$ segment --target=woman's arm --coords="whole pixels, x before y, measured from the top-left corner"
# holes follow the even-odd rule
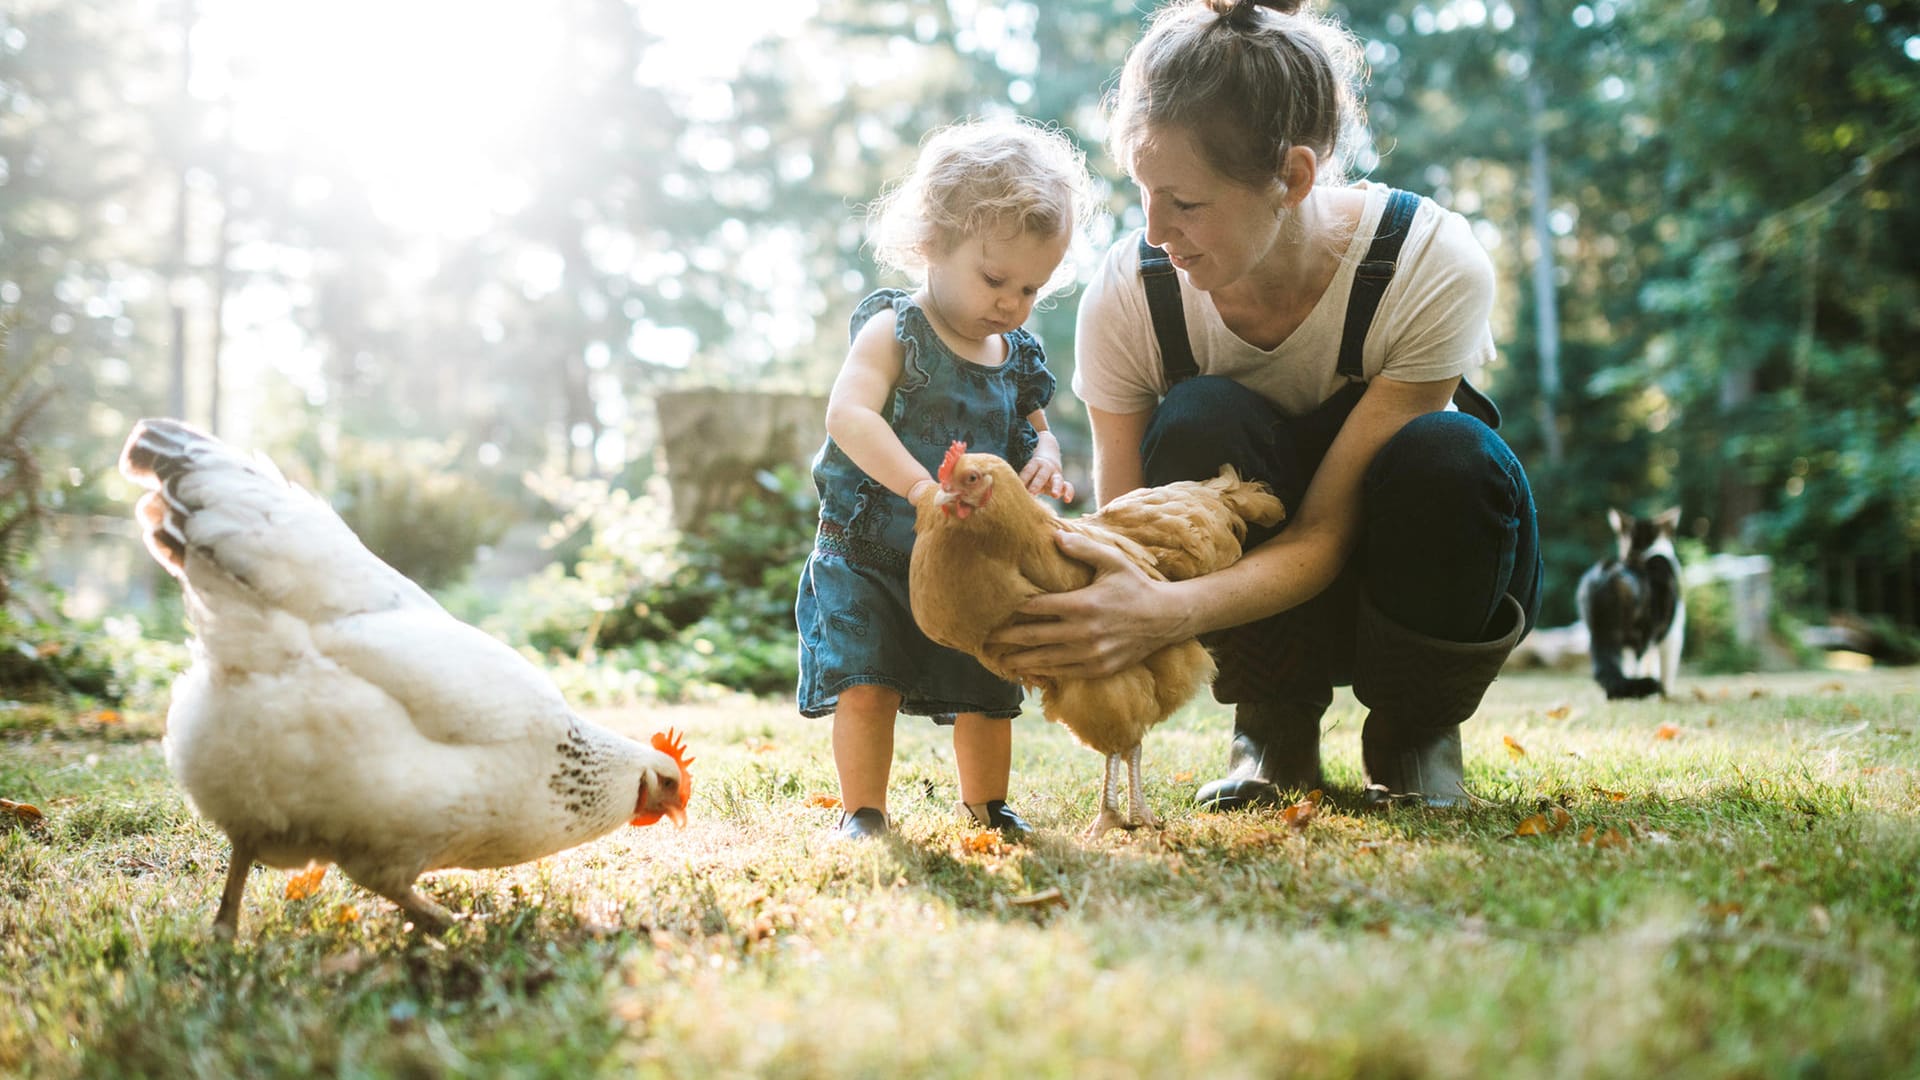
[[[1143,486],[1145,482],[1140,447],[1152,414],[1150,410],[1134,413],[1113,413],[1088,405],[1095,466],[1095,492],[1097,504],[1103,507],[1119,496]]]
[[[884,310],[868,321],[859,331],[831,391],[826,416],[827,433],[847,456],[873,479],[912,502],[916,488],[934,483],[926,468],[908,452],[881,413],[904,369],[904,349],[894,336],[895,314]]]
[[[1445,408],[1458,379],[1410,384],[1382,377],[1373,380],[1343,425],[1286,528],[1230,568],[1183,582],[1156,582],[1117,553],[1081,536],[1060,534],[1062,551],[1095,567],[1099,574],[1091,585],[1073,592],[1035,597],[1021,611],[1048,620],[1006,627],[989,641],[1021,649],[1001,661],[1012,670],[1046,676],[1099,677],[1136,663],[1160,648],[1205,632],[1251,622],[1289,609],[1314,597],[1334,580],[1348,557],[1358,534],[1363,479],[1368,466],[1383,445],[1414,417]],[[1138,438],[1130,454],[1137,476]],[[1105,482],[1096,482],[1103,501],[1109,495]]]

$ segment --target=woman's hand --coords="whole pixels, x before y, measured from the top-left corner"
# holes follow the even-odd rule
[[[1021,614],[1042,620],[1009,625],[989,636],[988,646],[1011,648],[1000,663],[1019,673],[1047,677],[1098,678],[1140,662],[1159,649],[1192,636],[1168,595],[1169,583],[1155,580],[1118,550],[1076,533],[1059,531],[1055,538],[1062,553],[1095,569],[1096,577],[1088,586],[1071,592],[1036,596],[1021,606]]]
[[[1061,472],[1061,455],[1057,440],[1050,432],[1041,431],[1036,449],[1020,475],[1021,480],[1031,494],[1051,496],[1063,504],[1070,503],[1074,496],[1074,488]]]

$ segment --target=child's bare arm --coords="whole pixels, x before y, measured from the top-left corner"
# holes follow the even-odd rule
[[[827,433],[858,467],[890,490],[912,501],[920,484],[934,485],[931,475],[904,447],[881,413],[903,372],[904,350],[894,336],[895,314],[884,310],[868,321],[857,335],[831,391],[826,418]]]
[[[1035,410],[1028,418],[1039,434],[1039,440],[1033,455],[1021,472],[1021,479],[1030,492],[1039,495],[1050,495],[1062,503],[1070,503],[1075,495],[1073,485],[1063,476],[1061,451],[1057,439],[1050,431],[1043,410]]]

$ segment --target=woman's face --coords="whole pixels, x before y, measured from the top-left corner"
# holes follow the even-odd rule
[[[1283,199],[1278,181],[1261,189],[1249,188],[1214,171],[1203,159],[1197,142],[1182,128],[1151,129],[1133,154],[1131,174],[1141,193],[1147,220],[1147,241],[1164,249],[1197,290],[1212,291],[1238,282],[1273,253],[1281,234]]]

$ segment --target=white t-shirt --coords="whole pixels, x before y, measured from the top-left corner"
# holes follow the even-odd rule
[[[1494,286],[1493,266],[1463,217],[1422,198],[1398,258],[1397,267],[1365,339],[1361,366],[1367,380],[1382,374],[1405,382],[1430,382],[1465,375],[1493,358],[1495,352],[1489,322]],[[1336,369],[1353,275],[1376,231],[1390,190],[1386,185],[1361,182],[1367,196],[1353,244],[1321,299],[1303,322],[1277,348],[1262,349],[1245,342],[1224,325],[1209,295],[1193,288],[1177,270],[1188,333],[1199,374],[1223,375],[1257,392],[1285,415],[1305,415],[1346,383]],[[1086,403],[1105,412],[1128,414],[1151,410],[1168,389],[1139,271],[1138,233],[1130,233],[1112,247],[1095,272],[1078,309],[1073,390]]]

